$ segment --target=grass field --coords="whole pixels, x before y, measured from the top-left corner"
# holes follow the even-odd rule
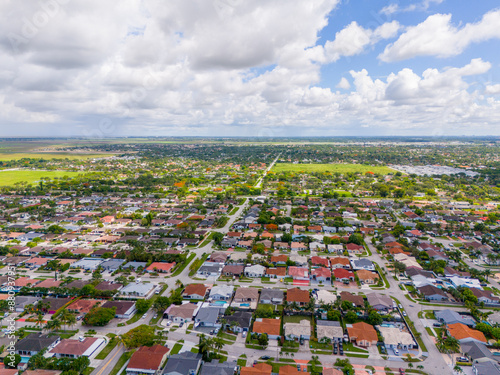
[[[378,174],[387,174],[396,171],[386,166],[371,166],[359,164],[302,164],[282,163],[278,163],[273,166],[272,171],[275,172],[328,172],[337,173],[357,172],[361,173],[372,172]]]
[[[74,177],[82,173],[79,172],[57,171],[50,171],[28,170],[16,170],[14,171],[0,171],[0,186],[11,186],[18,182],[24,181],[29,183],[33,183],[39,181],[42,177],[55,178],[61,178],[65,176]]]
[[[65,153],[4,153],[0,150],[0,161],[20,160],[24,158],[41,159],[46,159],[44,160],[53,159],[58,159],[81,160],[85,160],[89,159],[107,157],[112,156],[112,154],[87,154]]]

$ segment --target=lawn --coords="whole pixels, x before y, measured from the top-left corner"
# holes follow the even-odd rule
[[[0,161],[20,160],[25,158],[36,159],[46,159],[44,160],[53,159],[60,159],[79,160],[83,160],[113,156],[112,154],[88,154],[66,153],[68,152],[60,153],[0,153]]]
[[[386,166],[373,166],[358,164],[303,164],[281,163],[276,163],[273,167],[272,171],[277,173],[282,172],[324,172],[341,173],[356,172],[363,173],[370,172],[378,174],[387,174],[396,171]]]
[[[117,375],[119,370],[125,365],[125,363],[129,360],[133,353],[131,352],[127,352],[123,353],[114,367],[110,373],[110,375]]]
[[[170,355],[177,354],[178,354],[178,352],[182,349],[183,345],[184,344],[176,343],[173,347],[171,351],[170,350]]]
[[[108,355],[116,346],[120,341],[121,340],[117,337],[113,337],[104,348],[95,358],[98,359],[105,359]]]
[[[292,315],[288,316],[286,314],[283,318],[283,324],[286,323],[299,323],[303,320],[307,320],[311,321],[311,317],[307,316],[297,315]]]
[[[0,186],[11,186],[16,183],[24,181],[28,183],[33,183],[39,181],[43,177],[47,177],[52,179],[57,178],[61,178],[65,176],[70,177],[75,177],[83,173],[78,172],[58,171],[22,170],[17,170],[13,171],[0,171]]]

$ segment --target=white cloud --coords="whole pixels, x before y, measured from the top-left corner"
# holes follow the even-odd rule
[[[400,7],[397,3],[393,3],[388,5],[381,9],[380,13],[387,15],[391,15],[397,13],[403,12],[420,11],[426,11],[433,4],[440,4],[445,0],[423,0],[421,3],[411,4],[405,7]]]
[[[485,93],[490,94],[497,95],[495,94],[500,94],[500,84],[496,84],[494,85],[487,85],[485,89]]]
[[[351,86],[348,80],[344,77],[342,77],[338,84],[335,86],[338,88],[348,90]]]
[[[364,28],[354,21],[336,34],[334,40],[325,43],[325,53],[329,61],[336,61],[343,56],[353,56],[361,53],[368,47],[375,44],[381,40],[391,38],[396,36],[400,28],[398,21],[393,21],[389,23],[385,23],[373,30]]]
[[[382,61],[389,62],[405,60],[419,56],[434,56],[442,58],[459,55],[471,44],[486,41],[493,38],[500,38],[500,9],[486,13],[478,23],[469,23],[460,28],[453,26],[451,22],[451,14],[435,14],[429,17],[423,22],[415,26],[410,27],[393,43],[388,45],[383,52],[378,56]]]

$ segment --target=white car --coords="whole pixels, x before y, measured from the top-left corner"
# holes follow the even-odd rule
[[[395,355],[399,356],[399,352],[398,349],[393,349]]]

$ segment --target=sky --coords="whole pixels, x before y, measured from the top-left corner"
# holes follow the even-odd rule
[[[385,136],[398,135],[447,136],[500,135],[500,6],[497,0],[466,1],[452,0],[379,1],[375,0],[43,0],[35,1],[3,0],[0,4],[0,137],[27,136],[102,138],[122,136],[255,136],[265,137],[316,136]]]

